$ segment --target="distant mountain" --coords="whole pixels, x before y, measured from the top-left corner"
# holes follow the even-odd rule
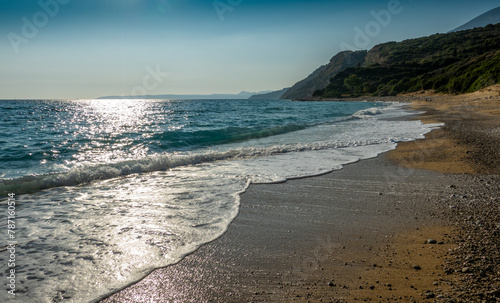
[[[329,98],[335,98],[359,96],[383,96],[414,92],[433,89],[437,92],[457,94],[477,91],[488,86],[500,83],[500,24],[496,24],[474,29],[442,34],[396,42],[383,43],[372,48],[366,55],[363,64],[345,69],[333,77],[326,88],[316,91],[314,95],[318,97]]]
[[[258,99],[279,99],[291,88],[284,88],[284,89],[263,94],[257,94],[250,97],[249,99],[257,100]]]
[[[285,99],[303,99],[310,98],[316,90],[324,89],[330,82],[331,78],[348,67],[353,67],[357,65],[362,64],[367,53],[367,51],[344,51],[334,56],[329,63],[320,67],[307,77],[294,85],[280,98]]]
[[[252,96],[257,94],[268,93],[272,91],[253,92],[249,92],[243,91],[237,94],[221,94],[199,95],[177,95],[173,94],[155,95],[133,96],[107,96],[96,98],[99,99],[169,99],[173,100],[192,99],[248,99]]]
[[[465,30],[471,29],[479,27],[483,27],[490,24],[495,24],[500,23],[500,7],[491,10],[477,17],[465,24],[451,31],[452,32],[460,31]]]

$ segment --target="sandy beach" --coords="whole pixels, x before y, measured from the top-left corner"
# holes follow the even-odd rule
[[[109,297],[101,302],[323,302],[387,301],[396,302],[500,302],[500,257],[499,253],[500,225],[499,191],[500,151],[500,85],[476,93],[459,96],[444,96],[427,93],[416,96],[401,96],[401,101],[413,99],[412,109],[427,112],[416,118],[425,122],[444,122],[446,126],[430,133],[422,140],[400,144],[396,150],[371,159],[348,165],[341,170],[317,177],[293,180],[280,184],[253,185],[242,196],[240,212],[225,234],[174,265],[156,270],[139,282]]]

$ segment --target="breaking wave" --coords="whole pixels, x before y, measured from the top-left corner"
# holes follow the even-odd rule
[[[396,142],[396,139],[388,139],[383,142],[378,140],[339,142],[319,142],[311,144],[276,145],[271,147],[261,148],[248,147],[246,148],[238,148],[220,152],[216,151],[208,151],[195,153],[179,154],[174,153],[157,155],[146,157],[142,159],[126,161],[116,163],[93,166],[75,168],[62,172],[40,175],[25,176],[17,178],[0,180],[0,197],[6,197],[8,193],[13,192],[20,194],[34,193],[42,190],[57,187],[72,186],[89,183],[93,181],[104,180],[135,174],[148,173],[158,171],[163,171],[179,167],[226,160],[244,159],[268,156],[296,152],[331,149],[354,146],[361,146],[377,144],[388,142]]]

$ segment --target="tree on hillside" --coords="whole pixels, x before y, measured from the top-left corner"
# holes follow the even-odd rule
[[[358,94],[362,92],[363,88],[363,82],[361,78],[355,74],[352,74],[344,80],[344,86],[348,89],[354,94]]]

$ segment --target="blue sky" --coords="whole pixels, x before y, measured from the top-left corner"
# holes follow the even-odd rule
[[[460,0],[386,0],[378,1],[356,0],[346,1],[250,0],[41,0],[0,0],[0,99],[52,99],[94,98],[105,95],[238,93],[243,90],[250,91],[274,90],[293,85],[347,46],[366,49],[383,42],[395,41],[446,32],[499,5],[499,0],[464,1]],[[360,30],[366,38],[355,37]]]

